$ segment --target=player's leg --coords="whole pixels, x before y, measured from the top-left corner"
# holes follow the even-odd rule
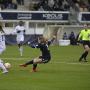
[[[20,56],[22,56],[23,52],[23,46],[24,36],[17,36],[17,42],[20,53]]]
[[[44,64],[49,62],[51,60],[51,56],[47,57],[44,57],[44,58],[41,56],[38,57],[40,58],[35,58],[34,61],[33,66],[33,70],[35,73],[37,66],[38,62],[39,64],[44,63]]]
[[[4,65],[3,61],[0,59],[0,68],[1,68],[3,72],[1,73],[7,73],[8,71]]]
[[[42,63],[42,59],[38,57],[34,59],[25,63],[26,64],[24,64],[19,65],[23,67],[27,67],[27,66],[32,64],[33,66],[33,71],[36,72],[37,65],[38,63]]]
[[[39,58],[35,58],[33,62],[33,71],[36,72],[38,70],[36,69],[37,67],[38,62],[39,64],[43,63],[42,60],[44,58],[40,57],[37,57]]]
[[[22,57],[23,53],[23,42],[21,41],[19,45],[20,54]]]
[[[2,54],[4,50],[2,50],[4,49],[0,47],[0,54]]]
[[[21,41],[17,41],[18,46],[20,54],[21,57],[23,54],[23,42]]]
[[[79,60],[80,61],[82,61],[82,59],[86,60],[84,61],[87,62],[86,59],[87,56],[90,48],[89,47],[88,45],[84,45],[84,52],[81,56]]]

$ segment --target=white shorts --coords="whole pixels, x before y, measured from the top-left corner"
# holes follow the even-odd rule
[[[17,35],[16,39],[18,44],[19,44],[19,43],[24,41],[24,35]]]
[[[1,42],[0,43],[0,53],[1,55],[3,51],[4,52],[6,48],[5,42],[3,41]]]

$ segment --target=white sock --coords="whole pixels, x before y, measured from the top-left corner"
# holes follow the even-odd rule
[[[23,46],[21,46],[19,50],[20,50],[20,54],[22,57],[23,51]]]
[[[4,65],[2,60],[0,60],[0,67],[3,71],[3,73],[9,72],[8,71]]]

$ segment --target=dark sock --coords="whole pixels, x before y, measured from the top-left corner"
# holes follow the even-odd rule
[[[18,45],[19,49],[21,45],[19,43]]]
[[[86,50],[82,55],[79,60],[80,62],[84,57],[84,61],[85,60],[88,54],[88,52]]]
[[[88,51],[86,51],[84,57],[84,59],[85,61],[88,54]]]
[[[37,66],[37,64],[33,64],[33,69],[35,70]]]
[[[27,65],[33,64],[33,60],[30,61],[24,64]]]
[[[80,62],[85,56],[85,51],[81,56],[79,60]]]

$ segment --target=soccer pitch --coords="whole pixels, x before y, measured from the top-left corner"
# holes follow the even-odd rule
[[[24,53],[22,57],[19,55],[19,51],[17,46],[7,46],[7,48],[6,50],[0,57],[1,58],[6,62],[7,62],[11,63],[12,67],[11,68],[7,74],[2,74],[0,70],[0,90],[90,90],[90,53],[88,56],[88,62],[78,62],[78,60],[83,51],[83,47],[81,46],[63,46],[65,47],[57,46],[50,46],[51,53],[52,55],[52,59],[49,63],[45,64],[39,64],[37,70],[38,68],[38,72],[31,72],[32,68],[32,65],[24,68],[20,67],[19,68],[19,64],[21,64],[29,60],[31,60],[35,57],[37,57],[40,53],[39,49],[34,49],[27,46],[24,46]]]

